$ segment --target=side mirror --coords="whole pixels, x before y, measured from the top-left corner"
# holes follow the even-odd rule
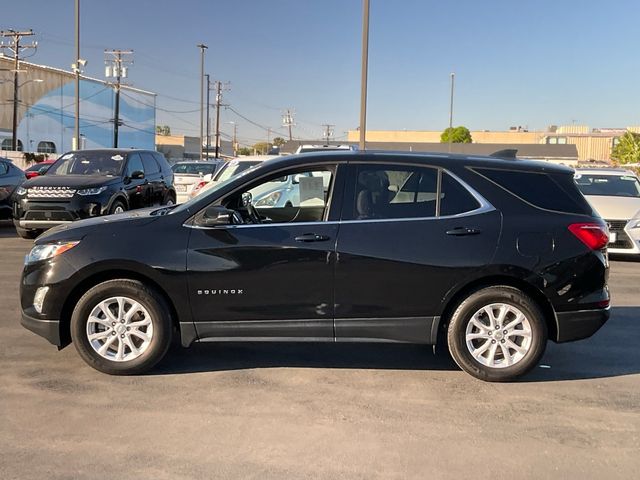
[[[298,184],[300,183],[300,179],[305,177],[305,175],[303,174],[296,174],[293,178],[293,182],[294,184]]]
[[[229,225],[233,223],[232,218],[234,212],[221,206],[210,206],[205,210],[200,223],[202,226],[206,226],[210,227],[212,226]]]
[[[145,175],[143,171],[137,170],[131,174],[131,179],[135,179],[140,180],[145,178]]]
[[[241,202],[243,207],[247,207],[252,204],[252,195],[250,192],[246,192],[242,194],[241,198]]]

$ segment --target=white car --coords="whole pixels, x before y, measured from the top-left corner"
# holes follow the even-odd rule
[[[279,157],[276,155],[260,155],[256,156],[248,156],[240,157],[224,163],[214,175],[206,176],[196,183],[189,193],[189,198],[192,198],[205,192],[220,182],[224,181],[264,161]]]
[[[185,161],[176,163],[172,167],[174,174],[174,185],[177,197],[177,203],[182,203],[189,199],[189,195],[194,186],[198,184],[201,180],[207,176],[210,178],[214,175],[221,162],[208,160],[203,161]]]
[[[575,179],[577,186],[592,206],[609,225],[610,233],[609,252],[615,254],[640,254],[640,181],[634,172],[629,170],[608,168],[594,169],[586,169],[580,168],[575,170]]]

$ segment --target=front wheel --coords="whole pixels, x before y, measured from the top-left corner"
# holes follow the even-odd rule
[[[105,373],[119,375],[143,374],[157,364],[165,355],[171,342],[172,325],[168,307],[162,297],[156,292],[138,281],[122,279],[106,281],[93,287],[80,298],[73,312],[71,322],[71,336],[77,350],[84,361],[94,368]]]
[[[499,382],[511,381],[527,373],[538,364],[545,350],[547,341],[547,328],[543,313],[534,300],[518,289],[506,286],[496,286],[482,289],[473,293],[458,305],[451,318],[447,334],[449,350],[456,363],[466,372],[481,380]]]

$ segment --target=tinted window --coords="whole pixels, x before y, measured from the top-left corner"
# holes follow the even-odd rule
[[[635,197],[640,197],[640,183],[636,177],[631,175],[596,175],[590,174],[584,175],[577,172],[575,176],[576,183],[581,192],[585,195],[612,196]]]
[[[6,163],[2,162],[0,162],[0,175],[4,175],[8,173],[8,166]]]
[[[211,174],[215,172],[216,168],[216,164],[196,163],[179,163],[181,164],[176,164],[171,168],[175,174],[181,174],[204,175]]]
[[[436,210],[437,184],[437,170],[432,168],[384,166],[358,166],[356,173],[355,199],[351,215],[355,219],[419,218],[435,216]]]
[[[477,172],[490,179],[501,187],[525,201],[540,208],[557,211],[582,214],[591,214],[592,210],[573,182],[572,176],[567,174],[548,174],[544,173],[487,169],[477,169]]]
[[[440,214],[443,216],[460,214],[474,210],[480,207],[479,202],[473,197],[471,193],[449,174],[444,173],[442,177]]]
[[[163,170],[169,166],[165,158],[162,154],[157,152],[153,152],[152,154],[155,159],[160,167],[161,170]]]
[[[144,172],[144,168],[139,154],[130,154],[127,167],[127,177],[131,177],[134,172],[139,171]]]
[[[160,170],[155,160],[151,154],[144,152],[146,153],[141,153],[145,174],[154,174],[159,172]]]

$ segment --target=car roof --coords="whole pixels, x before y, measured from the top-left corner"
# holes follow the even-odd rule
[[[344,162],[360,162],[365,161],[369,163],[406,163],[419,165],[427,162],[431,165],[447,168],[446,166],[492,168],[510,170],[519,170],[539,172],[572,174],[574,170],[566,166],[543,161],[499,158],[490,156],[451,154],[435,152],[377,151],[373,150],[359,151],[342,151],[311,152],[277,157],[269,163],[284,166],[315,162],[329,162],[333,161]]]
[[[275,155],[253,155],[251,156],[247,156],[237,157],[230,160],[228,161],[231,162],[236,162],[253,161],[251,162],[260,161],[265,161],[273,159],[282,157],[283,156]]]
[[[189,160],[187,161],[183,161],[175,162],[174,165],[187,164],[213,164],[217,162],[214,160]]]
[[[636,176],[634,172],[630,170],[621,168],[611,168],[603,167],[601,168],[577,168],[575,173],[586,174],[604,175],[617,176],[625,176],[629,175]]]

